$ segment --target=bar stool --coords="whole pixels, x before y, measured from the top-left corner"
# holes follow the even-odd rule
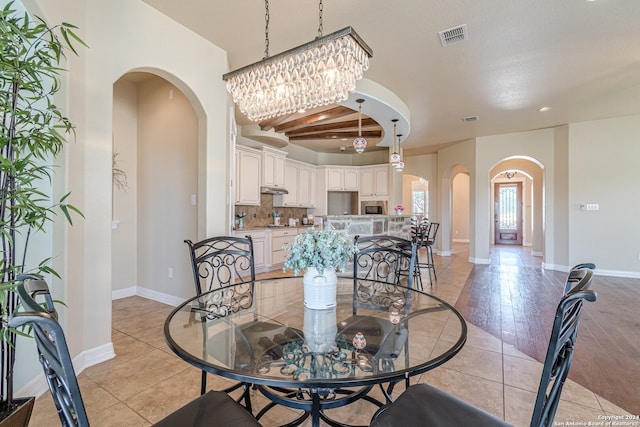
[[[432,222],[425,227],[420,227],[420,231],[416,234],[416,243],[418,248],[425,247],[427,251],[427,262],[420,262],[419,259],[416,263],[416,271],[417,281],[420,287],[422,287],[421,268],[427,268],[429,272],[430,285],[432,285],[434,279],[437,282],[433,252],[433,246],[435,242],[440,223]]]

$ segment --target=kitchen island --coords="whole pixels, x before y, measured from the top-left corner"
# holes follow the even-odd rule
[[[344,231],[352,238],[358,235],[362,237],[374,235],[387,235],[409,239],[411,238],[411,216],[405,215],[330,215],[323,218],[324,228],[330,228],[339,231]]]

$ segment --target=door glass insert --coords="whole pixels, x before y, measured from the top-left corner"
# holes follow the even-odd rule
[[[518,226],[517,203],[518,203],[517,184],[510,185],[504,184],[499,186],[499,219],[498,217],[499,227],[502,230],[517,230]]]

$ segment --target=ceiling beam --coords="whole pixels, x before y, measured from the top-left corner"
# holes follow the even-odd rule
[[[354,110],[347,107],[339,106],[327,110],[311,114],[295,119],[289,121],[276,126],[274,130],[277,132],[284,132],[288,130],[291,130],[306,126],[315,123],[319,123],[352,114],[354,114]]]
[[[341,122],[329,123],[306,127],[295,130],[285,132],[285,136],[292,136],[310,133],[323,132],[331,130],[337,130],[353,128],[357,129],[358,125],[358,120],[350,120]],[[368,118],[362,118],[362,127],[376,126],[380,126],[374,119]]]
[[[321,139],[352,139],[358,136],[358,131],[353,131],[351,132],[328,132],[309,134],[295,136],[289,137],[290,141],[310,140]],[[363,131],[362,136],[366,138],[380,138],[382,135],[382,131],[378,130],[379,131]]]

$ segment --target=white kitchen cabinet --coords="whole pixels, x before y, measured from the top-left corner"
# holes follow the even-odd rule
[[[275,195],[273,201],[274,207],[293,207],[310,208],[315,207],[315,194],[316,190],[315,185],[315,166],[313,165],[293,160],[286,160],[286,164],[284,170],[285,181],[286,183],[285,187],[289,194]]]
[[[260,205],[260,192],[261,174],[262,154],[260,151],[240,146],[236,146],[235,157],[236,162],[235,179],[235,194],[236,196],[235,205]]]
[[[283,264],[289,251],[284,249],[284,245],[293,243],[298,232],[298,228],[282,228],[280,229],[274,229],[270,230],[271,240],[271,259],[270,266],[279,265]]]
[[[311,181],[311,167],[307,165],[300,165],[298,171],[298,178],[297,199],[299,206],[304,207],[311,207],[310,203]]]
[[[356,167],[339,167],[341,168],[332,167],[327,169],[327,191],[359,191],[359,169]]]
[[[388,165],[383,165],[365,166],[360,168],[360,199],[375,199],[377,200],[388,198]]]
[[[285,188],[285,165],[287,152],[276,150],[266,147],[264,147],[262,153],[262,185],[265,186],[280,188]]]
[[[256,271],[266,271],[267,259],[270,254],[267,253],[266,234],[266,230],[252,230],[248,231],[240,230],[235,230],[234,235],[237,237],[251,236],[253,242],[254,264]]]

